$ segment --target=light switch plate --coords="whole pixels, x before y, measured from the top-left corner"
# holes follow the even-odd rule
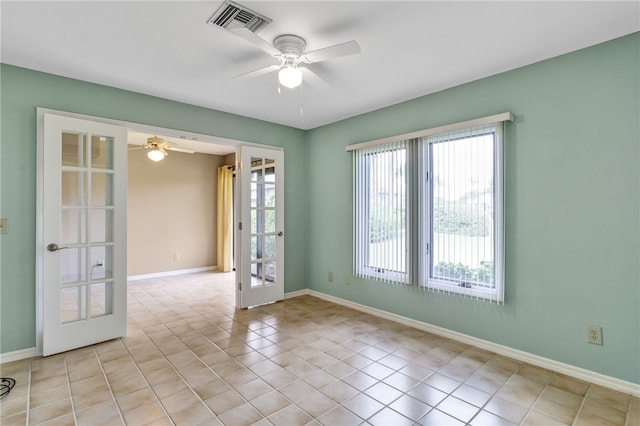
[[[0,221],[0,234],[8,234],[9,230],[9,223],[7,218],[1,218]]]

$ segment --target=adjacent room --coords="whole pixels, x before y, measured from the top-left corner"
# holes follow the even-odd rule
[[[391,1],[228,1],[3,1],[0,5],[0,424],[348,425],[640,425],[640,4],[636,1],[499,2]]]

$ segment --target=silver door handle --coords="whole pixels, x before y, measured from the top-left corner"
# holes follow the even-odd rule
[[[280,230],[277,234],[277,236],[282,237],[283,236],[283,232],[281,231]]]
[[[47,250],[51,252],[54,252],[60,250],[67,249],[70,247],[60,247],[56,244],[54,243],[52,243],[47,246]]]

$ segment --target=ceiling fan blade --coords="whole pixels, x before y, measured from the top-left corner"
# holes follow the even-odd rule
[[[127,149],[129,150],[137,150],[146,149],[149,147],[146,145],[139,145],[141,146],[137,146],[129,148]]]
[[[178,152],[187,153],[191,154],[195,153],[195,151],[183,148],[168,146],[166,146],[165,149]]]
[[[358,43],[354,40],[342,43],[305,53],[306,62],[310,63],[319,62],[339,57],[352,55],[361,53],[361,49]]]
[[[238,28],[230,30],[233,34],[237,35],[242,38],[251,43],[265,52],[273,56],[277,57],[281,55],[280,51],[266,41],[248,29],[246,28]]]
[[[235,76],[234,79],[247,79],[260,76],[271,72],[277,71],[280,67],[280,65],[275,64],[273,65],[272,65],[255,70]]]
[[[304,80],[313,87],[318,90],[325,90],[329,88],[329,84],[320,77],[315,73],[308,68],[304,67],[300,67],[302,71]]]

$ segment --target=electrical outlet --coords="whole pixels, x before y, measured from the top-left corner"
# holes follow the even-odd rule
[[[329,271],[328,274],[328,281],[332,283],[334,282],[334,273],[331,271]]]
[[[179,253],[174,253],[174,261],[176,262],[181,260],[181,254]]]
[[[587,328],[587,342],[593,344],[599,345],[603,345],[602,333],[602,329],[600,326],[588,325]]]
[[[351,283],[351,276],[348,274],[347,273],[344,277],[344,281],[345,285],[349,286]]]

